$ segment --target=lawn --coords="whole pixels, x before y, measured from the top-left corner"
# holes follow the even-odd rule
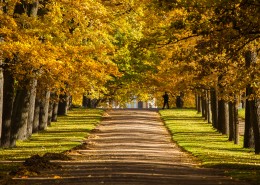
[[[252,182],[254,184],[259,184],[260,178],[260,155],[255,155],[253,150],[249,149],[243,149],[242,144],[243,138],[240,139],[240,144],[236,145],[228,141],[228,137],[219,133],[209,124],[194,110],[190,109],[173,109],[171,110],[161,110],[160,113],[167,127],[172,135],[173,140],[178,143],[178,145],[186,151],[190,153],[198,159],[204,167],[223,168],[230,175],[236,178],[244,179],[244,180]]]
[[[61,153],[81,144],[85,137],[87,137],[91,130],[95,128],[98,123],[100,122],[103,110],[93,109],[81,109],[77,108],[69,112],[67,116],[58,117],[58,122],[53,122],[49,128],[41,133],[33,134],[29,140],[17,142],[17,147],[9,149],[0,149],[0,177],[5,175],[12,169],[17,167],[19,163],[18,162],[30,157],[36,154],[43,155],[48,152],[55,153]],[[7,163],[4,161],[13,161],[12,163],[8,162]]]
[[[239,118],[245,119],[245,109],[240,109],[239,108],[238,113]]]

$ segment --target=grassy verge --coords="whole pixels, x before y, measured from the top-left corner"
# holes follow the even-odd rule
[[[30,157],[36,154],[42,155],[49,152],[54,153],[60,153],[70,149],[76,146],[81,144],[85,137],[89,134],[91,130],[95,128],[100,121],[102,113],[102,110],[90,109],[74,109],[66,116],[58,117],[58,122],[53,122],[51,126],[47,128],[47,130],[37,134],[33,134],[29,140],[25,141],[21,141],[17,142],[17,147],[10,149],[0,149],[0,176],[6,175],[11,169],[16,168],[18,164],[17,161],[20,161]],[[14,161],[12,162],[5,162],[3,161]]]
[[[244,119],[245,119],[245,109],[239,109],[238,112],[238,117]]]
[[[173,140],[177,142],[179,146],[190,153],[201,161],[202,166],[206,167],[219,168],[223,168],[227,173],[235,178],[238,178],[244,180],[249,181],[253,184],[259,184],[260,180],[260,155],[255,155],[253,150],[247,149],[242,148],[242,137],[239,145],[234,145],[233,142],[229,142],[227,136],[221,134],[212,128],[211,124],[207,124],[195,110],[187,109],[178,110],[177,108],[172,110],[161,110],[160,113],[166,125],[172,134]]]

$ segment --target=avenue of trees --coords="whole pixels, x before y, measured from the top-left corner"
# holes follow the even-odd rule
[[[13,147],[18,139],[24,140],[33,133],[45,129],[51,122],[57,120],[57,114],[65,114],[72,98],[84,95],[84,104],[94,107],[100,104],[109,102],[113,100],[122,103],[128,101],[130,96],[137,95],[141,101],[154,97],[160,99],[164,91],[168,91],[173,97],[190,94],[196,94],[197,108],[212,125],[222,133],[229,135],[229,139],[238,142],[237,135],[238,121],[237,114],[238,104],[242,99],[246,108],[246,123],[244,147],[255,148],[256,154],[260,153],[260,90],[259,86],[260,74],[259,56],[260,26],[260,4],[258,0],[236,0],[232,1],[224,0],[128,0],[124,1],[116,0],[79,0],[75,1],[61,0],[0,0],[0,115],[1,147]]]

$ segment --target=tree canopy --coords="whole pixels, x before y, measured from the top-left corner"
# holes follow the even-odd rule
[[[132,93],[141,94],[152,94],[166,90],[176,92],[193,89],[198,87],[213,86],[219,74],[223,76],[221,80],[227,91],[244,88],[253,72],[252,84],[259,84],[259,65],[250,68],[250,74],[243,68],[244,52],[250,49],[259,50],[259,2],[255,0],[243,0],[229,1],[223,0],[187,1],[183,0],[169,1],[165,0],[119,1],[86,0],[72,1],[61,0],[57,1],[25,0],[21,1],[13,0],[1,0],[1,16],[0,34],[2,39],[1,48],[5,59],[4,66],[12,72],[19,85],[23,83],[24,79],[36,78],[41,80],[42,87],[57,91],[64,88],[78,93],[89,92],[98,98],[128,95]],[[35,6],[39,9],[35,12]]]

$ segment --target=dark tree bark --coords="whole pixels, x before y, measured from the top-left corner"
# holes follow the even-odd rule
[[[3,108],[2,127],[2,131],[1,146],[5,148],[7,148],[11,146],[10,142],[11,134],[11,126],[12,114],[14,98],[14,93],[15,95],[14,88],[14,79],[9,70],[4,70],[4,82],[3,101]]]
[[[212,123],[212,114],[210,110],[211,105],[210,96],[210,92],[208,89],[206,92],[206,106],[207,104],[206,108],[207,114],[207,119],[208,123]]]
[[[218,131],[222,133],[223,134],[228,134],[228,129],[229,131],[228,124],[229,126],[228,121],[228,108],[225,101],[223,100],[219,100],[218,103]]]
[[[88,99],[85,94],[84,96],[83,94],[82,101],[82,106],[85,108],[87,108],[88,104],[87,106],[88,101],[87,103]]]
[[[239,126],[238,111],[237,101],[235,98],[235,101],[233,105],[234,109],[233,107],[234,111],[234,125],[235,127],[234,132],[235,130],[234,139],[234,144],[239,144]]]
[[[213,127],[217,129],[218,127],[218,105],[217,92],[215,88],[211,88],[210,93],[211,101],[211,105],[212,119],[212,123]]]
[[[72,102],[72,97],[71,94],[68,98],[68,110],[72,110],[73,105]]]
[[[52,117],[51,121],[53,122],[57,122],[58,108],[59,103],[56,101],[54,101],[53,106]]]
[[[4,77],[3,70],[4,72],[3,67],[3,53],[4,52],[0,51],[0,146],[1,148],[2,133],[3,117],[3,105],[4,101],[3,103],[4,93],[3,95],[4,87]],[[4,7],[0,7],[1,11],[3,11],[5,14],[6,12]],[[3,41],[3,37],[0,37],[0,43],[4,42]],[[0,2],[3,2],[3,0],[0,0]]]
[[[246,90],[246,94],[247,100],[246,98],[245,113],[245,122],[244,141],[244,147],[247,148],[254,148],[255,146],[254,134],[253,127],[253,113],[254,101],[249,99],[250,96],[253,95],[253,89],[250,84],[248,84]],[[245,63],[246,68],[249,68],[256,58],[255,56],[254,58],[252,51],[247,51],[245,55],[245,57],[246,65]]]
[[[102,100],[100,99],[91,99],[89,98],[85,95],[83,95],[82,106],[85,108],[96,108],[100,102]]]
[[[225,101],[223,100],[219,100],[218,103],[218,128],[217,128],[219,132],[223,133],[224,126],[225,122]]]
[[[203,91],[201,98],[201,107],[202,117],[206,119],[207,119],[206,116],[207,118],[206,111],[206,101],[204,92]]]
[[[218,131],[222,133],[223,134],[228,134],[228,125],[229,127],[228,120],[228,109],[227,104],[224,99],[220,99],[219,101],[218,99],[218,128],[217,126]],[[224,87],[225,88],[222,83],[223,76],[222,74],[218,76],[218,82],[217,86],[219,93],[220,97],[219,95],[220,98],[222,94],[223,96],[224,91]]]
[[[228,104],[225,100],[225,119],[224,130],[223,134],[224,134],[228,135],[229,131],[229,109],[228,111],[229,107],[228,109]]]
[[[198,97],[197,93],[195,93],[195,107],[197,111],[198,109],[198,99],[197,101]]]
[[[254,102],[254,105],[252,107],[252,116],[254,136],[255,148],[255,152],[256,154],[260,154],[260,100],[258,99],[257,98]]]
[[[27,139],[27,133],[28,121],[30,106],[30,90],[28,90],[24,87],[23,89],[17,90],[14,103],[12,118],[11,127],[11,147],[14,147],[16,144],[16,140],[23,140]]]
[[[198,95],[197,104],[198,104],[197,107],[197,113],[201,113],[202,109],[201,106],[202,108],[201,103],[202,105],[201,100],[201,95]]]
[[[246,105],[245,100],[246,93],[242,92],[244,93],[241,95],[241,101],[242,107],[244,110],[245,107],[245,103]]]
[[[51,126],[52,119],[53,111],[54,102],[52,101],[51,100],[49,104],[48,115],[48,126]]]
[[[50,91],[46,91],[42,97],[40,107],[40,112],[39,127],[39,131],[44,130],[47,128],[48,122],[48,113],[49,107],[50,95]]]
[[[39,97],[36,97],[35,104],[34,116],[33,125],[33,133],[37,133],[39,131],[39,127],[40,113],[40,109],[41,101]]]
[[[257,99],[259,98],[254,95],[256,94],[253,88],[252,90],[252,94],[254,99],[250,100],[249,107],[250,105],[250,121],[252,121],[254,137],[255,148],[255,152],[256,154],[260,154],[260,99]],[[251,66],[252,64],[253,68],[256,64],[257,58],[257,53],[254,51],[248,51],[246,54],[246,67]],[[256,77],[253,75],[250,77],[253,79]]]
[[[235,144],[239,144],[239,125],[238,112],[237,99],[235,98],[234,102],[229,102],[229,141],[234,141]]]
[[[252,113],[252,109],[253,104],[252,100],[248,100],[247,98],[246,102],[245,111],[245,122],[244,139],[244,148],[253,148],[255,147],[254,138],[253,126]],[[249,96],[252,92],[252,91],[251,87],[247,87],[247,93]]]
[[[229,141],[234,141],[235,137],[235,126],[234,111],[234,102],[229,102]]]
[[[0,146],[1,146],[2,130],[2,121],[3,105],[3,93],[4,83],[3,70],[3,66],[2,68],[3,64],[2,57],[2,52],[0,52]],[[0,36],[0,44],[2,39]]]
[[[69,98],[69,96],[65,94],[61,94],[59,97],[58,111],[58,115],[67,115],[68,108],[69,102],[68,104]]]
[[[34,114],[35,109],[36,93],[37,81],[36,79],[32,79],[31,84],[30,101],[30,107],[28,120],[27,133],[28,134],[27,137],[30,137],[32,135],[33,131]]]

